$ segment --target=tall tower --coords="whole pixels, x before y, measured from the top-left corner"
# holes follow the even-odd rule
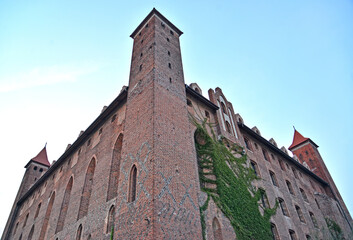
[[[302,135],[295,129],[294,134],[293,141],[291,145],[288,149],[295,155],[296,155],[301,163],[308,166],[310,170],[327,182],[329,183],[330,188],[325,190],[327,194],[334,198],[338,201],[345,212],[349,212],[330,174],[318,150],[318,145],[313,142],[310,138],[307,138]],[[352,220],[349,214],[345,214],[345,216],[348,220],[350,223]]]
[[[38,179],[47,171],[50,166],[47,155],[46,147],[44,147],[37,155],[28,162],[25,166],[26,170],[24,175],[19,189],[17,194],[12,208],[7,222],[3,233],[7,233],[7,235],[3,235],[4,239],[8,239],[8,234],[10,234],[9,230],[12,227],[14,218],[18,215],[18,207],[17,203],[25,194]]]
[[[154,8],[130,36],[134,39],[126,112],[125,132],[122,150],[124,158],[121,163],[121,170],[117,204],[116,239],[202,239],[198,200],[199,185],[196,156],[187,109],[185,88],[179,38],[183,33]]]

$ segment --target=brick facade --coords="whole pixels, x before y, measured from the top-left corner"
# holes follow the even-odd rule
[[[203,97],[201,88],[195,83],[185,86],[179,38],[183,33],[154,8],[130,36],[134,39],[129,83],[116,98],[61,156],[58,160],[49,167],[33,161],[26,165],[26,171],[1,240],[14,239],[110,239],[113,228],[114,239],[202,239],[202,234],[199,207],[206,201],[207,195],[200,190],[197,160],[194,141],[195,128],[188,114],[201,121],[205,118],[212,123],[216,136],[223,136],[230,142],[243,146],[248,156],[260,179],[253,184],[265,190],[271,207],[279,197],[283,201],[288,212],[286,217],[279,208],[271,220],[277,231],[279,239],[290,239],[290,233],[300,239],[306,239],[307,235],[325,239],[329,234],[324,217],[330,217],[341,226],[347,238],[352,229],[352,219],[315,146],[310,151],[312,163],[305,164],[309,155],[300,160],[290,157],[284,148],[279,149],[274,139],[266,140],[257,128],[248,128],[240,115],[235,113],[233,107],[219,88],[208,90],[209,99]],[[215,203],[211,200],[205,213],[206,239],[236,239],[236,235],[229,221]],[[293,152],[297,157],[307,150],[305,146],[301,149],[297,147]]]

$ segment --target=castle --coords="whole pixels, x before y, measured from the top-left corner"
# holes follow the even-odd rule
[[[331,239],[330,222],[339,226],[345,239],[352,237],[353,220],[318,151],[318,145],[295,130],[293,141],[289,149],[293,154],[292,158],[284,147],[279,148],[274,139],[266,140],[256,127],[249,128],[240,115],[235,113],[231,104],[219,88],[208,90],[209,99],[204,97],[200,88],[196,83],[185,85],[184,80],[179,38],[183,33],[154,8],[130,36],[134,39],[129,83],[109,106],[104,108],[96,119],[63,154],[58,160],[50,165],[45,148],[27,163],[24,176],[2,236],[1,240],[48,239],[62,240],[75,239],[186,239],[237,239],[237,234],[230,219],[220,206],[202,190],[200,163],[196,147],[196,125],[192,122],[210,122],[210,131],[228,146],[235,144],[243,149],[241,155],[247,157],[246,164],[259,179],[253,181],[253,186],[264,191],[258,204],[261,210],[278,205],[276,213],[271,217],[268,227],[273,239]],[[212,188],[217,192],[217,185]]]

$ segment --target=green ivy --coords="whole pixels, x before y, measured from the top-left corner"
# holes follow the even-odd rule
[[[343,233],[341,227],[333,220],[327,217],[328,218],[325,218],[326,223],[330,233],[333,238],[333,240],[339,240],[344,239]]]
[[[207,200],[204,205],[200,207],[201,222],[202,226],[203,239],[205,239],[205,234],[206,226],[204,213],[207,209],[211,197],[218,207],[229,220],[239,240],[245,239],[272,240],[270,217],[275,214],[278,204],[273,208],[264,208],[259,203],[262,193],[260,189],[255,189],[251,184],[254,180],[258,179],[252,168],[247,166],[247,157],[242,147],[235,144],[229,144],[224,138],[217,140],[211,126],[205,120],[199,124],[193,117],[192,119],[197,129],[195,133],[195,142],[199,166],[199,172],[201,188],[208,196]],[[207,128],[212,134],[212,138],[208,132]],[[259,208],[264,210],[262,215]]]

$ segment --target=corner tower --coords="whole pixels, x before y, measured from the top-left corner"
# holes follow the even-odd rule
[[[336,199],[344,210],[344,214],[346,219],[347,219],[348,223],[352,222],[352,219],[346,206],[325,164],[318,150],[318,145],[313,142],[310,138],[307,138],[302,135],[296,130],[294,130],[293,142],[288,148],[293,154],[297,156],[300,162],[301,163],[308,166],[311,171],[320,177],[324,180],[329,183],[329,188],[325,188],[326,194]]]
[[[187,109],[185,88],[179,38],[183,33],[154,8],[130,36],[134,39],[130,74],[124,135],[124,140],[122,149],[123,155],[119,185],[117,205],[116,234],[117,239],[202,239],[198,200],[199,185],[196,156]]]

